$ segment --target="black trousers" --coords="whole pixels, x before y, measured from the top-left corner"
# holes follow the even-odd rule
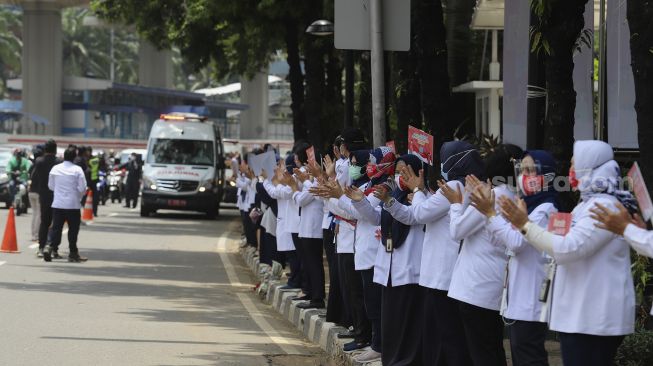
[[[92,197],[92,201],[93,213],[94,217],[97,217],[99,201],[99,193],[97,189],[97,186],[98,180],[93,180],[90,189],[93,193]]]
[[[423,323],[422,331],[423,341],[423,364],[437,366],[472,366],[472,361],[469,355],[465,334],[457,300],[448,297],[447,291],[427,288],[423,287],[424,297],[422,313]]]
[[[382,353],[382,329],[381,325],[382,305],[382,286],[373,282],[374,268],[359,271],[363,282],[363,287],[365,307],[367,318],[371,324],[372,330],[372,334],[370,344],[371,348],[378,353]]]
[[[306,268],[305,272],[307,275],[310,288],[310,297],[311,301],[316,302],[324,301],[325,297],[325,275],[323,261],[323,255],[322,238],[300,238],[302,243],[302,251],[303,255],[302,260],[302,266]]]
[[[354,326],[354,331],[355,334],[358,331],[355,327],[352,314],[353,313],[352,306],[352,302],[350,298],[350,292],[349,288],[351,284],[346,281],[347,276],[345,272],[346,272],[347,263],[353,263],[354,259],[354,253],[336,253],[337,257],[338,273],[341,295],[344,310],[346,313],[347,320],[349,320],[349,324],[342,324],[346,326]]]
[[[510,339],[512,366],[548,366],[548,355],[545,346],[546,335],[548,328],[546,323],[514,320],[516,321],[510,321],[509,331]]]
[[[52,239],[51,245],[53,250],[57,250],[61,242],[64,223],[67,222],[69,230],[68,233],[68,238],[70,255],[77,255],[78,253],[77,242],[81,218],[80,209],[61,209],[53,208]]]
[[[333,231],[328,229],[323,229],[323,245],[328,264],[329,272],[329,289],[327,306],[326,321],[336,323],[334,324],[350,326],[351,321],[347,319],[347,313],[345,310],[341,292],[338,271],[338,258],[335,250],[334,237]]]
[[[289,251],[283,252],[289,267],[290,267],[290,275],[288,279],[287,283],[290,287],[297,288],[301,288],[302,284],[301,263],[296,250],[292,250],[294,251]]]
[[[462,302],[459,302],[459,308],[465,332],[465,336],[467,341],[467,346],[474,366],[507,366],[506,358],[503,346],[503,332],[504,324],[498,311],[486,309]]]
[[[264,263],[272,266],[272,261],[275,261],[283,265],[285,259],[282,252],[277,252],[277,246],[276,237],[270,234],[261,226],[261,240],[260,259],[260,263]]]
[[[125,206],[130,208],[130,202],[132,203],[131,208],[135,208],[137,205],[139,193],[139,183],[137,180],[134,182],[130,181],[128,177],[126,187],[125,197]]]
[[[299,265],[300,281],[300,285],[303,294],[307,296],[309,299],[312,298],[311,289],[311,285],[307,271],[307,264],[305,261],[304,245],[301,239],[299,238],[298,233],[292,233],[293,243],[296,249],[296,252]]]
[[[41,219],[39,230],[39,249],[43,249],[48,241],[48,236],[52,222],[53,216],[53,210],[51,207],[53,200],[52,195],[44,194],[39,194],[39,198],[41,211],[40,213]]]
[[[563,333],[559,333],[562,357],[565,366],[612,366],[614,358],[618,349],[625,336],[600,336],[581,334]]]
[[[344,282],[347,283],[348,296],[348,300],[350,304],[351,317],[355,332],[355,341],[359,343],[367,343],[371,341],[372,333],[372,326],[367,316],[365,305],[364,291],[363,284],[363,280],[360,272],[355,270],[354,253],[343,257],[342,267],[343,267]]]
[[[411,284],[394,287],[390,284],[383,289],[382,300],[382,349],[382,362],[384,366],[418,366],[423,365],[422,358],[422,330],[423,322],[421,308],[423,300],[423,292],[417,284]]]
[[[256,227],[249,216],[249,211],[241,211],[241,218],[246,239],[248,245],[252,246],[257,247]]]

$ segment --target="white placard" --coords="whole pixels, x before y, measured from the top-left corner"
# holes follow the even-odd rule
[[[251,154],[248,159],[249,165],[257,176],[261,175],[261,171],[264,169],[269,177],[273,175],[276,164],[276,156],[274,151],[269,151],[262,154],[256,155]]]

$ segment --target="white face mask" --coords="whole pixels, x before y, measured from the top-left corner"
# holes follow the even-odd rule
[[[394,176],[394,180],[397,188],[401,189],[400,182],[400,175],[398,174]]]
[[[474,149],[470,149],[470,150],[463,151],[452,155],[448,158],[442,163],[441,164],[441,174],[444,180],[448,182],[448,173],[461,161],[469,154],[473,151],[475,151]],[[461,154],[465,154],[453,164],[448,171],[444,172],[444,165],[451,159],[456,156]]]

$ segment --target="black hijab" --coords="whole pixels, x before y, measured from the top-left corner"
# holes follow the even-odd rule
[[[485,167],[480,155],[475,146],[465,141],[450,141],[444,143],[441,148],[440,155],[440,159],[443,164],[442,169],[444,172],[448,172],[447,181],[457,180],[464,184],[466,175],[474,174],[478,179],[483,179]]]
[[[360,168],[361,176],[357,179],[352,181],[352,185],[359,187],[368,182],[369,178],[366,173],[366,167],[369,160],[369,156],[370,154],[369,150],[357,150],[350,154],[350,166],[355,166]],[[356,165],[351,160],[352,156],[356,158]]]
[[[381,228],[383,241],[386,241],[388,237],[391,237],[393,242],[393,248],[397,249],[404,244],[410,230],[410,226],[402,223],[396,220],[386,211],[382,209],[381,222]],[[406,154],[397,159],[395,166],[399,161],[403,161],[406,165],[411,167],[414,172],[418,172],[422,167],[422,162],[417,156],[410,154]],[[407,198],[411,192],[402,190],[398,187],[392,192],[392,196],[397,202],[394,204],[401,204],[408,205]]]

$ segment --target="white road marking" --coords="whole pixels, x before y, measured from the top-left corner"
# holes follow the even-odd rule
[[[0,266],[4,265],[6,262],[7,261],[0,261]]]
[[[66,228],[62,230],[62,235],[67,235],[69,231],[69,230],[70,229]]]
[[[34,249],[38,247],[39,245],[40,244],[37,243],[29,245],[29,249]]]
[[[113,212],[115,213],[111,213],[107,216],[110,217],[114,217],[119,215],[119,213],[117,213]]]
[[[252,301],[249,296],[243,293],[237,293],[236,295],[244,307],[251,316],[254,321],[265,333],[265,334],[287,354],[297,354],[301,353],[292,345],[295,342],[279,334],[266,319],[261,312],[257,310],[256,306]],[[220,258],[223,263],[228,279],[232,286],[237,287],[249,287],[250,285],[241,283],[232,265],[228,255],[226,243],[228,239],[224,236],[221,236],[218,241],[217,248]]]

